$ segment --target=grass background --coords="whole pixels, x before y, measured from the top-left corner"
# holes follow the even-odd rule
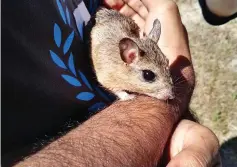
[[[210,128],[216,134],[220,141],[221,147],[221,154],[224,167],[237,167],[237,19],[233,20],[225,25],[219,26],[211,26],[204,20],[201,11],[198,0],[175,0],[179,7],[183,23],[185,25],[188,32],[191,52],[196,75],[196,86],[191,104],[191,108],[198,117],[200,121],[200,123]]]

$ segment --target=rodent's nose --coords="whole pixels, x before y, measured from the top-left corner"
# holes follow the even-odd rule
[[[168,94],[164,95],[163,99],[164,97],[164,100],[171,100],[175,98],[175,96],[173,92],[168,92],[166,93]]]
[[[166,100],[171,100],[175,98],[176,97],[172,94],[168,94],[163,97],[165,101]]]

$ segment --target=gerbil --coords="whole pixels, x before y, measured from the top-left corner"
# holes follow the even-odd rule
[[[168,60],[160,50],[157,44],[160,34],[160,23],[157,18],[153,24],[153,28],[147,37],[141,39],[139,35],[140,30],[136,23],[131,19],[122,15],[116,11],[103,8],[96,13],[95,19],[96,23],[91,32],[91,50],[93,66],[98,80],[103,86],[114,93],[122,100],[126,100],[134,98],[136,94],[143,94],[163,100],[174,99],[174,94],[172,89],[173,85],[169,70]]]

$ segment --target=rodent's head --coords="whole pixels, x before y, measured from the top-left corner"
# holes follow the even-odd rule
[[[168,60],[161,51],[156,43],[152,40],[148,38],[144,40],[141,39],[123,38],[119,43],[120,54],[121,58],[125,63],[129,77],[129,81],[125,81],[130,89],[127,90],[154,97],[158,99],[165,100],[172,99],[174,98],[173,87],[172,79],[170,73]]]

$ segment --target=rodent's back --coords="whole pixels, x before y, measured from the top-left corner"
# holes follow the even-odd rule
[[[114,10],[111,10],[103,8],[96,13],[96,19],[95,17],[96,22],[95,26],[92,31],[92,40],[96,39],[98,43],[105,42],[116,42],[116,43],[125,37],[135,37],[139,38],[139,28],[135,22],[132,19],[125,16]]]

